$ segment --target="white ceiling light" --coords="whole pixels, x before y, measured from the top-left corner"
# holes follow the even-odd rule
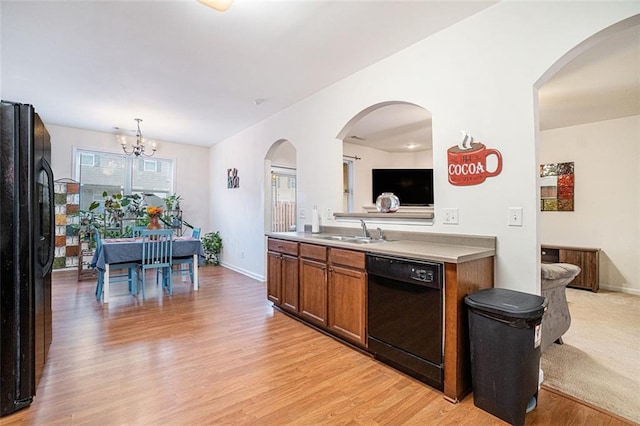
[[[152,154],[145,154],[145,141],[142,137],[140,126],[140,122],[144,120],[137,118],[136,117],[135,121],[137,121],[137,128],[135,145],[132,143],[130,148],[128,148],[128,143],[126,137],[123,135],[118,135],[118,140],[122,148],[126,155],[134,155],[137,157],[144,156],[149,157],[154,155],[157,149],[156,143],[154,141],[151,146]]]
[[[224,12],[225,11],[230,7],[233,1],[234,0],[197,0],[201,3],[218,11]]]

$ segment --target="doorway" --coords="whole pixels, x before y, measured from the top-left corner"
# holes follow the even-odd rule
[[[265,186],[264,190],[265,198],[265,231],[270,232],[284,232],[295,231],[297,227],[297,201],[296,147],[290,142],[283,139],[272,144],[265,157]]]
[[[271,174],[271,191],[272,209],[271,232],[287,232],[296,230],[296,169],[285,169],[281,167],[272,167]]]
[[[553,345],[541,355],[546,385],[593,405],[626,417],[625,410],[638,404],[625,404],[624,399],[632,392],[615,393],[624,389],[623,382],[639,376],[619,361],[632,349],[624,342],[638,334],[638,326],[628,327],[629,321],[615,322],[616,315],[621,315],[633,302],[620,303],[617,298],[638,298],[640,275],[637,266],[640,244],[637,219],[640,215],[640,186],[637,172],[640,148],[640,138],[637,132],[640,116],[640,85],[637,78],[637,65],[640,61],[640,16],[625,20],[594,35],[563,56],[536,84],[538,99],[536,147],[538,163],[575,162],[574,211],[566,212],[550,211],[538,212],[538,243],[580,247],[596,247],[600,249],[600,287],[604,289],[596,293],[583,290],[567,289],[572,326],[563,337],[564,345]],[[621,216],[615,207],[623,205],[626,211]],[[596,372],[606,371],[606,378],[598,378]],[[613,309],[607,307],[610,299],[616,300]],[[618,408],[609,404],[623,401]]]

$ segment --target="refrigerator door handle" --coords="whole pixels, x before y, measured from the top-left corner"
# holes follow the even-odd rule
[[[49,239],[48,250],[46,261],[42,267],[43,276],[50,272],[54,260],[55,248],[55,218],[54,195],[54,178],[52,169],[44,157],[41,161],[41,169],[46,173],[46,186],[48,189],[47,193],[48,199],[48,212],[49,216],[48,218],[49,230],[48,234]],[[41,220],[45,220],[45,218],[41,216]],[[42,212],[39,214],[43,215],[46,212]]]

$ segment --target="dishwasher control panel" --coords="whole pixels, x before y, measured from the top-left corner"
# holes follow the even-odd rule
[[[442,288],[443,278],[443,264],[440,263],[378,255],[369,254],[367,257],[367,274],[384,277],[393,280],[436,288]]]
[[[418,281],[427,282],[433,282],[434,280],[434,271],[429,269],[418,268],[412,267],[411,274],[411,279]]]

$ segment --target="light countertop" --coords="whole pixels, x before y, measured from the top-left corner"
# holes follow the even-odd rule
[[[495,256],[495,237],[471,236],[448,234],[421,234],[416,238],[417,233],[395,236],[388,241],[368,243],[364,244],[344,241],[324,239],[328,233],[314,234],[307,232],[275,232],[266,234],[268,237],[300,242],[347,249],[375,254],[380,254],[424,260],[452,263],[462,263],[486,257]]]

